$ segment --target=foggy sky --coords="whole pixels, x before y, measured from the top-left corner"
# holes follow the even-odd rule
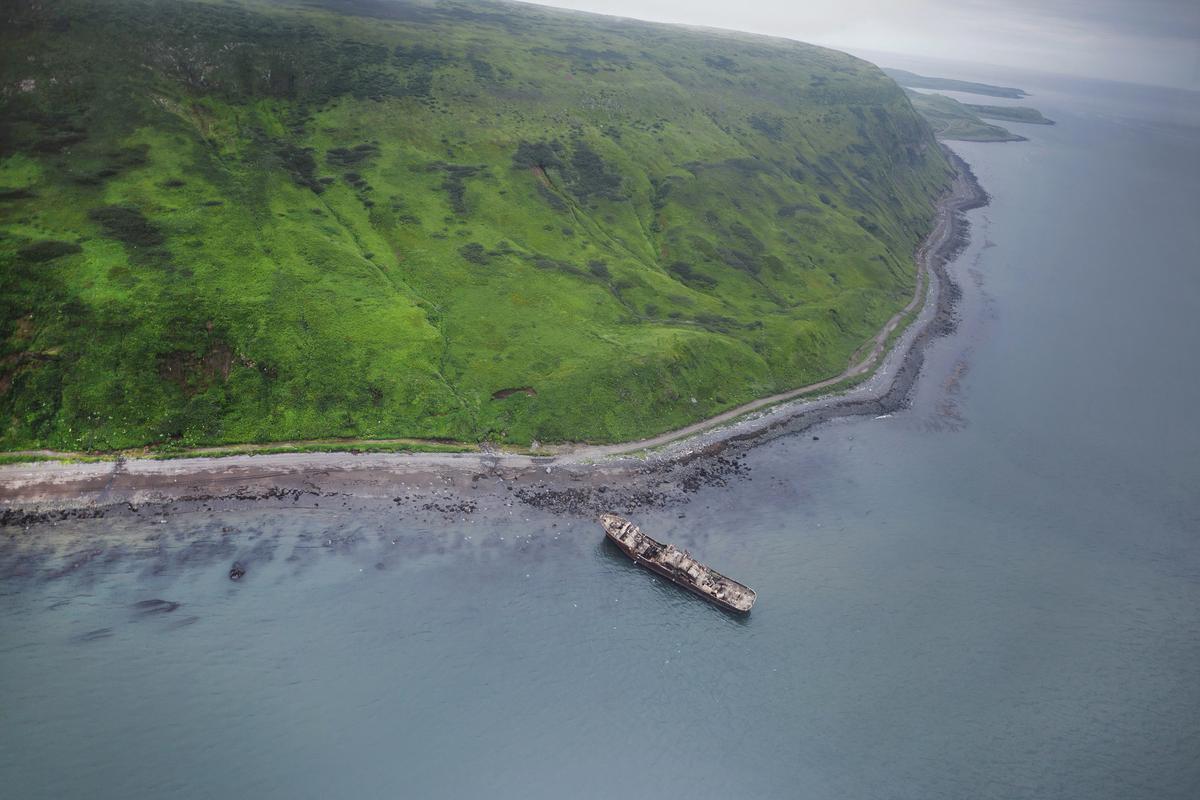
[[[1200,89],[1200,0],[738,0],[532,0],[541,4],[648,20],[692,24],[770,34],[848,50],[880,51],[991,64],[1123,81]]]

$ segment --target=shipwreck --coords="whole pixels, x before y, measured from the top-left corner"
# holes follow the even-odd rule
[[[684,550],[657,541],[644,533],[629,520],[614,514],[602,514],[599,520],[609,538],[636,563],[647,568],[680,586],[727,610],[739,613],[749,613],[756,599],[756,593],[748,587],[723,575],[700,563]]]

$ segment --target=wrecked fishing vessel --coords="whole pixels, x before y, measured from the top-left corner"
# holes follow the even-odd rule
[[[602,514],[599,519],[608,537],[636,563],[646,567],[675,583],[728,610],[748,614],[756,599],[756,593],[749,588],[699,563],[686,552],[668,544],[661,543],[646,535],[630,521],[614,514]]]

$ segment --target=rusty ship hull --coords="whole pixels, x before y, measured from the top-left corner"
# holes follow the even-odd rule
[[[752,589],[717,572],[695,560],[687,552],[657,541],[645,534],[630,521],[615,514],[603,514],[599,520],[608,538],[636,563],[650,570],[681,587],[729,611],[744,614],[750,611],[756,599],[756,594]]]

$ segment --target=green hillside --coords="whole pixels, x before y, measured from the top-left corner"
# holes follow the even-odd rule
[[[637,23],[514,4],[369,0],[290,2],[175,0],[22,0],[6,3],[0,40],[0,448],[110,449],[151,443],[212,444],[341,436],[400,436],[502,441],[621,440],[672,428],[760,396],[839,373],[854,350],[912,297],[913,251],[931,223],[932,203],[950,174],[931,133],[898,87],[872,65],[840,53],[782,40]]]

